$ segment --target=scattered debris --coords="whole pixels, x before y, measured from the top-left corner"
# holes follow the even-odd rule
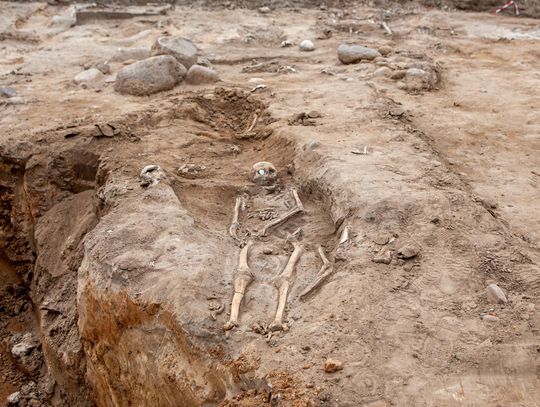
[[[188,39],[180,37],[159,37],[151,48],[152,56],[165,55],[170,55],[172,56],[187,69],[189,69],[193,65],[197,63],[198,57],[198,49],[192,41]]]
[[[185,178],[192,179],[198,178],[206,169],[206,167],[202,165],[192,164],[183,164],[178,170],[178,174],[181,176]]]
[[[363,60],[372,60],[377,57],[379,57],[382,55],[377,50],[370,48],[352,44],[347,44],[343,43],[337,48],[338,58],[342,63],[346,64],[350,64],[357,63]]]
[[[195,64],[190,67],[188,71],[185,79],[187,83],[194,85],[213,83],[219,80],[217,72],[213,69],[209,68],[199,65]]]
[[[140,181],[141,186],[145,188],[151,187],[158,184],[162,180],[166,178],[165,174],[159,165],[149,165],[144,167],[139,175]]]
[[[169,55],[160,55],[136,62],[123,68],[117,75],[114,90],[120,93],[142,96],[172,89],[183,80],[186,74],[186,68],[173,57]]]
[[[100,133],[94,136],[96,137],[109,137],[109,138],[119,134],[121,132],[116,127],[108,123],[104,123],[106,124],[95,124],[95,126],[99,132]]]
[[[317,111],[311,111],[307,113],[306,112],[302,112],[295,114],[290,118],[288,120],[288,124],[291,125],[314,126],[318,123],[314,119],[322,117],[321,113]]]
[[[333,373],[343,369],[343,363],[339,360],[331,358],[327,358],[324,365],[324,369],[326,373]]]
[[[503,291],[497,284],[493,283],[488,285],[487,290],[487,296],[489,301],[494,303],[505,304],[507,303],[507,299]]]
[[[309,40],[305,39],[307,40],[303,40],[299,45],[299,50],[309,52],[315,50],[315,46],[313,42]]]

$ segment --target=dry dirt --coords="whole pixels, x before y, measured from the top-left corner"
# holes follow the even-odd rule
[[[20,406],[463,406],[540,407],[540,22],[532,19],[407,7],[277,8],[265,14],[235,7],[176,7],[163,16],[89,22],[69,28],[51,27],[52,16],[68,14],[67,5],[0,2],[0,84],[14,87],[25,103],[12,105],[0,98],[0,237],[0,406],[11,393],[20,391]],[[72,79],[85,68],[107,61],[118,48],[148,47],[163,33],[191,38],[222,78],[213,86],[184,85],[146,98],[115,94],[112,82],[81,88]],[[290,188],[297,188],[307,211],[256,240],[248,262],[255,276],[241,307],[240,326],[225,335],[222,326],[228,319],[239,246],[228,234],[236,196],[252,196],[241,218],[241,234],[254,236],[266,221],[290,209]],[[288,331],[268,333],[278,299],[274,281],[292,252],[286,236],[300,227],[305,248],[293,278],[286,314]],[[335,50],[344,41],[378,48],[387,55],[372,62],[342,66]],[[270,161],[279,169],[279,187],[269,194],[250,184],[247,175],[253,162]],[[321,244],[335,271],[318,291],[303,301],[298,298],[320,269],[317,247]],[[394,73],[416,66],[431,72],[430,80],[392,79],[374,71],[386,66]],[[167,177],[154,187],[141,188],[138,173],[148,164],[159,164]],[[489,283],[498,283],[508,298],[507,304],[491,304],[485,292]],[[316,51],[300,52],[297,46],[279,47],[284,38],[296,44],[306,38],[314,40]],[[326,374],[323,363],[329,357],[343,361],[343,370]],[[420,252],[410,259],[397,254],[407,244]],[[31,345],[23,356],[14,356],[11,349],[22,342]],[[371,261],[389,250],[391,264]],[[388,36],[379,24],[385,17],[394,33]],[[99,129],[108,124],[116,131],[106,138]],[[348,242],[337,244],[345,227],[350,231]],[[113,74],[124,65],[111,62]]]

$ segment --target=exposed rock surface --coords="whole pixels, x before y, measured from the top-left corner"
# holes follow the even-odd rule
[[[186,76],[186,82],[195,85],[213,83],[219,80],[219,77],[217,73],[214,69],[209,68],[199,65],[192,65],[189,69]]]
[[[139,96],[148,95],[162,91],[169,90],[173,88],[184,79],[186,72],[185,67],[179,63],[176,59],[171,56],[165,55],[153,57],[140,61],[134,63],[123,68],[117,75],[115,85],[115,90],[120,93],[130,94]]]
[[[152,47],[152,55],[170,55],[177,59],[187,70],[193,65],[197,63],[198,57],[198,49],[192,41],[188,39],[180,37],[159,37]]]
[[[357,63],[363,60],[367,60],[369,61],[381,56],[381,53],[375,49],[358,45],[348,44],[342,44],[337,48],[338,58],[341,62],[345,64],[350,64]]]

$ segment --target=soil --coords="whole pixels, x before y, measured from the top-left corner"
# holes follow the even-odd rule
[[[175,406],[540,406],[540,315],[540,96],[540,32],[537,19],[451,10],[477,7],[467,2],[433,3],[441,9],[426,9],[416,3],[355,4],[338,2],[325,5],[274,3],[268,13],[233,1],[216,4],[178,5],[161,16],[89,21],[72,27],[51,25],[52,17],[69,13],[68,4],[0,2],[0,86],[12,86],[24,102],[17,105],[0,98],[0,209],[0,406],[12,392],[20,392],[20,406],[166,405]],[[118,48],[149,47],[163,33],[191,38],[222,81],[204,86],[181,84],[172,90],[145,97],[118,95],[111,81],[76,85],[72,79],[83,70],[107,62]],[[241,242],[228,235],[237,196],[245,196],[246,206],[240,214],[240,240],[255,240],[248,262],[254,277],[243,299],[238,327],[226,333]],[[292,252],[291,237],[296,231],[304,250],[291,281],[283,332],[269,330],[278,302],[279,276]],[[343,41],[376,48],[384,55],[372,61],[342,66],[335,50]],[[253,185],[248,176],[253,163],[270,160],[278,170],[278,185],[270,189]],[[263,225],[294,207],[291,190],[296,189],[306,210],[259,237]],[[320,270],[319,245],[329,259],[332,271],[320,288],[306,298],[299,298]],[[141,186],[139,175],[146,165],[159,165],[163,173],[157,186]],[[494,304],[485,293],[490,283],[498,284],[509,301]],[[297,45],[306,38],[316,43],[314,52],[300,52]],[[342,362],[342,370],[324,372],[328,357]],[[108,63],[113,74],[132,61]],[[32,345],[22,356],[12,349],[19,344]],[[523,2],[526,10],[535,10],[534,2]],[[393,34],[381,28],[385,19]]]

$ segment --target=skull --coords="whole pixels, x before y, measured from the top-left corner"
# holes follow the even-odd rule
[[[278,174],[276,168],[271,162],[259,162],[253,165],[250,174],[250,180],[256,184],[262,186],[270,186],[276,183]]]

